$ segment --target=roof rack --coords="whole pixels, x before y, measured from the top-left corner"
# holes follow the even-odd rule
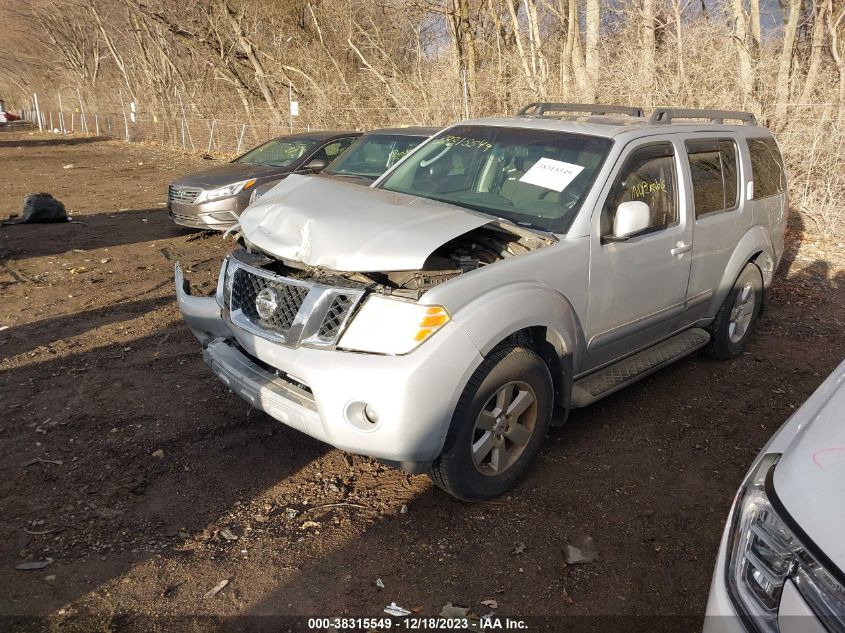
[[[675,119],[709,119],[710,123],[715,124],[723,124],[725,119],[737,120],[742,122],[747,125],[757,125],[757,119],[752,113],[737,111],[701,109],[658,108],[653,113],[650,120],[650,124],[670,124]]]
[[[542,116],[550,112],[561,113],[586,113],[592,115],[602,115],[619,114],[634,117],[644,117],[644,110],[640,107],[619,106],[613,105],[589,104],[555,103],[547,102],[533,102],[520,109],[516,114],[521,116],[525,115]]]

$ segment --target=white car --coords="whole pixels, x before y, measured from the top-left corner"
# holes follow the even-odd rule
[[[845,632],[845,365],[844,361],[794,415],[783,425],[756,459],[736,497],[722,540],[712,583],[704,626],[705,633],[740,632],[803,632],[836,633]]]

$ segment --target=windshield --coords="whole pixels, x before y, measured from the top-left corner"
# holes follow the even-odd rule
[[[401,165],[380,184],[381,188],[446,202],[476,210],[520,224],[556,233],[565,233],[578,213],[612,144],[610,139],[583,135],[534,129],[463,125],[454,127],[440,134]]]
[[[356,143],[326,170],[325,173],[337,175],[350,175],[366,177],[374,180],[391,167],[410,151],[418,146],[426,138],[417,136],[383,135],[374,134],[365,136]]]
[[[311,151],[317,145],[317,141],[313,139],[303,138],[292,139],[288,138],[279,138],[268,141],[234,160],[238,163],[257,164],[262,165],[282,167],[290,166],[305,154]]]

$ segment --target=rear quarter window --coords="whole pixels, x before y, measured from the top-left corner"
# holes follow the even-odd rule
[[[751,159],[753,186],[754,190],[753,199],[760,199],[786,192],[786,181],[783,160],[776,142],[773,138],[751,138],[747,140]]]

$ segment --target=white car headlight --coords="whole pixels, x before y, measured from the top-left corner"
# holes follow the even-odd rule
[[[790,579],[805,600],[831,632],[845,632],[845,588],[805,546],[790,526],[792,520],[777,511],[767,493],[767,481],[781,455],[767,454],[761,458],[748,477],[737,498],[733,514],[727,564],[727,584],[734,606],[761,633],[778,632],[778,611],[784,584]]]
[[[412,302],[387,298],[379,295],[371,295],[364,303],[349,325],[337,345],[343,349],[381,354],[400,355],[409,353],[449,322],[450,316],[444,307],[422,305]]]
[[[254,186],[257,179],[248,179],[210,190],[203,191],[197,198],[196,203],[212,201],[231,197]]]

